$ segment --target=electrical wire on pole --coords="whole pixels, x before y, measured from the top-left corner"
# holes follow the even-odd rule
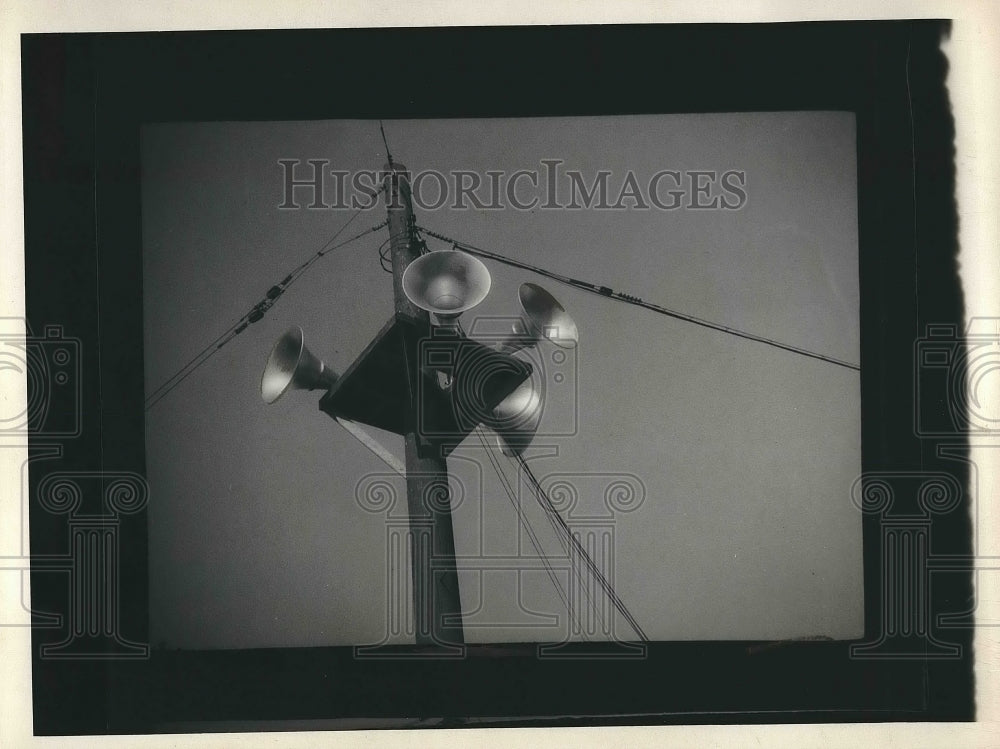
[[[658,304],[644,301],[638,297],[614,290],[606,286],[580,280],[490,251],[431,230],[425,227],[417,227],[429,236],[436,238],[468,253],[514,267],[530,271],[580,290],[599,295],[606,298],[644,308],[663,315],[748,340],[754,341],[776,348],[855,371],[860,371],[859,365],[806,349],[700,318],[695,316],[670,309]]]
[[[648,642],[648,638],[643,630],[616,592],[611,584],[600,570],[567,523],[558,512],[523,456],[518,453],[515,458],[528,480],[542,509],[557,522],[563,533],[576,552],[585,563],[591,573],[601,586],[614,607],[627,621],[642,642]]]
[[[170,377],[148,395],[145,401],[145,410],[148,411],[191,375],[218,351],[251,325],[259,321],[292,284],[296,281],[321,258],[328,253],[352,243],[386,226],[387,220],[339,243],[332,244],[365,208],[355,212],[331,238],[327,240],[319,250],[285,276],[282,280],[270,287],[263,298],[251,307],[249,311],[217,337]]]
[[[484,436],[482,426],[476,426],[475,431],[503,487],[523,529],[555,588],[574,626],[581,634],[584,640],[589,639],[579,620],[579,614],[574,608],[571,600],[561,584],[554,568],[543,551],[536,533],[522,507],[516,493],[509,480],[503,472],[494,448]]]

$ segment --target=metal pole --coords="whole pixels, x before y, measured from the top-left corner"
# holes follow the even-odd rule
[[[464,643],[458,577],[454,560],[455,554],[446,461],[437,450],[426,449],[418,440],[419,416],[419,340],[430,335],[429,314],[412,304],[403,292],[402,277],[404,270],[419,254],[412,241],[413,217],[408,173],[403,165],[391,162],[386,168],[386,197],[390,237],[395,313],[397,318],[413,324],[404,328],[409,332],[404,337],[405,357],[410,396],[404,435],[413,591],[414,617],[417,644],[448,643]]]

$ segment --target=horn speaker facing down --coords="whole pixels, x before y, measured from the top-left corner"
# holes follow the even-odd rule
[[[414,305],[431,313],[433,322],[438,325],[452,325],[462,313],[476,306],[484,300],[491,288],[491,276],[485,265],[475,257],[458,250],[443,250],[425,254],[409,264],[403,274],[402,285],[404,293]]]

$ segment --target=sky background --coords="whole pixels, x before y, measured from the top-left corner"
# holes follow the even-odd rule
[[[512,315],[519,283],[530,280],[548,288],[575,317],[581,344],[562,365],[542,346],[537,354],[548,385],[540,436],[528,456],[543,483],[568,479],[579,493],[568,520],[602,513],[604,488],[621,476],[636,477],[646,489],[641,507],[614,516],[614,586],[652,640],[708,640],[859,636],[863,630],[861,516],[850,502],[850,487],[860,472],[859,373],[587,294],[519,270],[488,262],[494,285],[486,301],[462,319],[474,332],[497,328],[475,318]],[[386,635],[386,519],[359,508],[354,487],[368,475],[389,473],[385,465],[317,408],[320,392],[293,392],[269,407],[259,398],[260,373],[274,340],[292,325],[302,325],[309,348],[342,373],[392,314],[391,277],[379,268],[377,248],[388,236],[385,228],[323,258],[258,322],[232,341],[145,415],[149,483],[150,625],[153,644],[187,648],[273,647],[375,643]],[[614,188],[634,169],[642,185],[659,170],[744,170],[748,201],[741,210],[417,210],[418,224],[494,251],[712,321],[855,363],[859,356],[855,129],[851,114],[814,112],[385,122],[392,154],[414,171],[541,169],[540,160],[556,158],[590,178],[609,169]],[[266,290],[321,247],[352,214],[346,210],[278,210],[284,195],[281,159],[327,159],[335,170],[378,169],[386,161],[376,121],[155,124],[143,129],[144,355],[148,394],[260,300]],[[532,573],[462,573],[469,642],[557,640],[566,632],[564,606],[541,567]],[[457,554],[468,557],[518,554],[518,520],[479,443],[472,439],[448,464],[466,491],[454,514]],[[558,555],[559,543],[523,487],[525,511],[545,551]],[[385,219],[380,205],[355,219],[342,239]],[[562,616],[560,627],[543,626],[523,609]],[[401,459],[402,438],[372,430]]]

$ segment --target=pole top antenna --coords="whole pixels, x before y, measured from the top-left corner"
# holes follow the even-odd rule
[[[393,160],[387,141],[382,120],[380,118],[379,125],[381,134],[385,148],[388,163],[390,171],[393,169]]]

